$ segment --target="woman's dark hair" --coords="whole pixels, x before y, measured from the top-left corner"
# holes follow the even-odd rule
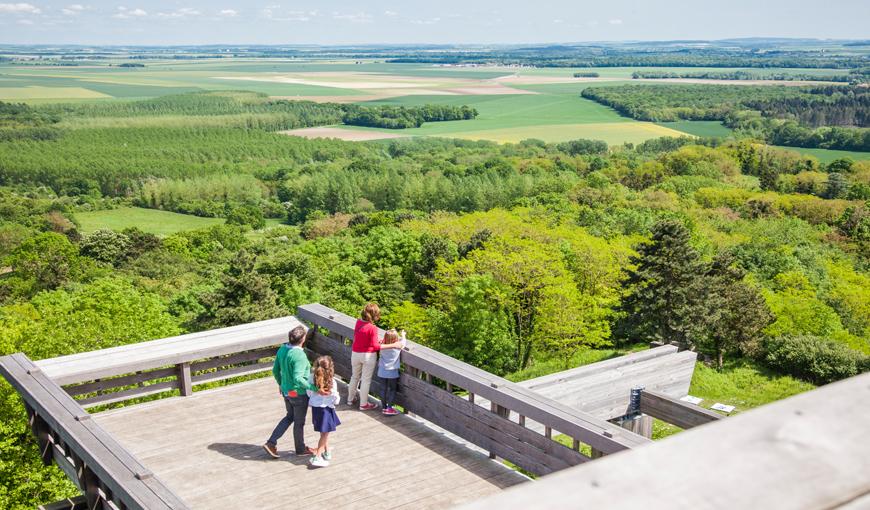
[[[288,343],[295,346],[301,344],[306,337],[307,333],[306,328],[300,325],[294,328],[289,332],[288,337]]]

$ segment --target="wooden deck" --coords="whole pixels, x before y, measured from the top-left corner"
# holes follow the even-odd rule
[[[310,469],[305,458],[298,458],[287,452],[292,451],[292,430],[279,442],[282,459],[268,458],[261,446],[285,411],[273,380],[269,378],[196,393],[192,396],[171,398],[92,415],[94,419],[193,508],[258,509],[324,504],[331,508],[444,508],[481,498],[527,480],[524,476],[488,458],[486,454],[458,442],[440,430],[408,416],[386,417],[377,412],[363,413],[343,405],[338,409],[342,424],[331,440],[334,457],[330,468]],[[309,415],[306,431],[306,443],[314,445],[318,435],[311,427]]]

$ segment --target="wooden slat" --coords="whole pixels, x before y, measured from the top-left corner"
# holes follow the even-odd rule
[[[646,444],[650,441],[586,413],[564,405],[495,375],[462,362],[433,350],[409,341],[407,350],[403,354],[403,361],[406,365],[458,386],[512,411],[549,426],[596,448],[605,453],[611,453]],[[299,319],[309,321],[344,336],[352,336],[355,319],[319,304],[298,306],[297,313]],[[379,335],[383,336],[383,331],[379,329]]]
[[[107,487],[115,497],[119,497],[126,507],[135,509],[188,508],[181,500],[147,470],[120,445],[91,420],[89,415],[69,395],[21,353],[0,358],[0,372],[22,396],[29,406],[50,426],[54,436],[60,441],[98,477],[99,481]]]
[[[276,346],[271,346],[267,348],[241,352],[226,356],[222,356],[190,363],[192,372],[198,372],[215,368],[224,367],[247,362],[268,358],[274,358],[277,351]]]
[[[684,429],[691,428],[720,420],[724,416],[696,405],[681,401],[662,393],[650,390],[645,390],[641,392],[640,408],[641,412]]]
[[[271,371],[273,364],[272,362],[263,362],[255,364],[239,366],[214,372],[209,372],[193,376],[192,380],[194,386],[217,381],[228,379],[233,377],[237,377]]]
[[[69,395],[74,396],[128,386],[140,383],[168,377],[174,377],[177,369],[173,367],[132,374],[78,384],[63,387]]]
[[[532,485],[510,490],[465,506],[466,510],[498,508],[504,510],[533,508],[547,510],[643,508],[647,510],[694,510],[701,508],[712,510],[770,508],[797,510],[816,510],[840,508],[863,508],[870,499],[870,442],[866,437],[870,419],[870,377],[868,373],[755,409],[671,437],[644,448],[608,457],[546,477]]]
[[[114,392],[106,393],[90,397],[76,400],[82,407],[87,408],[115,403],[171,391],[179,388],[177,381],[172,380]]]
[[[503,458],[521,466],[525,457],[535,459],[539,464],[548,466],[546,472],[539,472],[532,468],[527,469],[541,475],[590,460],[583,455],[504,418],[480,406],[445,391],[424,381],[403,375],[400,384],[402,390],[399,404],[404,406],[435,424],[448,430],[452,421],[458,422],[492,440],[511,448],[519,453],[519,458],[498,454]],[[419,411],[421,401],[433,411],[430,418]],[[486,450],[492,442],[488,440],[487,444],[475,444]]]

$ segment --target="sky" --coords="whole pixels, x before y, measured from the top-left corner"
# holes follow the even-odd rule
[[[330,45],[367,44],[515,44],[597,41],[715,39],[742,37],[797,37],[850,39],[870,39],[870,0],[829,0],[823,3],[806,0],[611,0],[592,2],[577,0],[536,1],[494,0],[294,0],[273,0],[269,2],[230,0],[129,0],[76,3],[34,0],[6,3],[0,0],[0,43],[11,44],[156,45],[243,44]]]

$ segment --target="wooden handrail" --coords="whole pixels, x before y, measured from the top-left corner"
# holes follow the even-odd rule
[[[78,486],[83,492],[89,508],[105,507],[149,510],[170,509],[187,509],[186,504],[113,438],[91,419],[89,414],[26,356],[21,353],[0,357],[0,372],[23,398],[32,429],[37,437],[43,461],[47,463],[56,462]]]
[[[421,345],[408,341],[408,347],[401,357],[407,372],[425,373],[455,387],[462,388],[495,404],[499,410],[498,415],[503,416],[512,412],[539,423],[590,446],[597,451],[608,454],[647,444],[650,440],[603,420],[555,401],[493,374]],[[297,317],[345,338],[352,338],[356,319],[319,304],[298,306]],[[383,330],[379,330],[379,335],[383,336]]]
[[[693,404],[688,403],[659,392],[651,390],[642,390],[640,401],[640,412],[685,429],[691,428],[720,420],[724,417],[717,413]]]

